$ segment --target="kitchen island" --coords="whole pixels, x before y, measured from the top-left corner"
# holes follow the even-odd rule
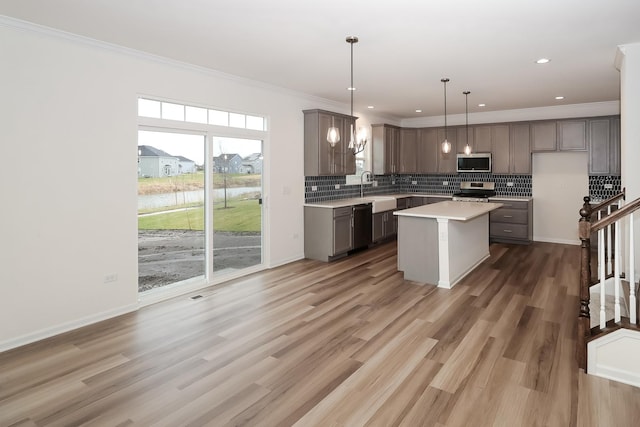
[[[502,203],[490,203],[445,201],[394,212],[398,219],[398,271],[404,271],[404,279],[424,283],[435,284],[439,287],[450,289],[459,281],[489,256],[489,212],[501,207]]]

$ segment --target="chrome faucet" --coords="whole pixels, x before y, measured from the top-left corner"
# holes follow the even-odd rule
[[[369,182],[372,172],[370,171],[363,171],[361,175],[360,194],[360,198],[364,197],[363,186],[364,182],[363,180],[365,175],[367,175],[367,183]]]

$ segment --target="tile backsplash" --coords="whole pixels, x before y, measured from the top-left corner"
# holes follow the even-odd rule
[[[589,194],[592,200],[597,201],[605,200],[621,192],[621,176],[609,176],[593,175],[589,177]]]
[[[470,173],[465,174],[436,175],[432,174],[384,175],[376,175],[373,179],[378,182],[377,188],[370,185],[364,185],[364,195],[399,193],[444,194],[450,195],[459,190],[461,181],[495,181],[496,194],[501,196],[532,197],[532,175],[498,175],[483,173]],[[360,197],[360,185],[346,185],[346,176],[306,176],[305,181],[305,203],[311,203],[337,199]],[[621,192],[621,176],[599,176],[591,175],[589,179],[589,194],[593,200],[603,200]]]
[[[432,174],[384,175],[376,175],[373,179],[378,182],[377,188],[366,184],[364,190],[365,195],[392,193],[444,194],[451,195],[459,190],[461,181],[493,181],[496,185],[496,194],[504,196],[531,197],[532,192],[531,175],[497,175],[485,173],[470,173],[464,174],[436,175]],[[305,181],[305,202],[309,203],[360,196],[360,185],[346,185],[346,178],[342,176],[306,176]]]

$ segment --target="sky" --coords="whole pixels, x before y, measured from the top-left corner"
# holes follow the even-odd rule
[[[183,156],[193,161],[199,165],[204,165],[204,145],[205,137],[202,135],[195,135],[164,132],[142,131],[138,131],[138,145],[147,145],[164,151],[174,156]],[[243,157],[256,153],[262,152],[262,141],[258,140],[254,140],[231,138],[213,137],[213,156],[218,156],[223,153],[236,153]]]

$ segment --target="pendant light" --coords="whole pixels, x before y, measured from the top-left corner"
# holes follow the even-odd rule
[[[468,96],[470,93],[470,91],[462,91],[465,96],[465,106],[466,128],[466,144],[464,149],[464,153],[467,155],[471,154],[471,148],[469,144],[469,138],[468,117]]]
[[[366,129],[362,127],[356,130],[354,129],[355,125],[355,118],[353,123],[351,124],[350,129],[350,142],[349,140],[348,148],[352,150],[354,155],[363,151],[366,145],[368,137]],[[353,83],[353,45],[359,41],[357,36],[347,36],[346,41],[351,45],[351,80],[350,87],[348,88],[351,93],[351,117],[353,117],[353,95],[356,89]]]
[[[442,78],[441,81],[444,85],[444,111],[445,125],[444,129],[445,133],[445,138],[441,145],[441,147],[442,153],[446,154],[450,153],[451,149],[451,143],[448,141],[447,136],[448,136],[447,131],[447,112],[446,105],[447,107],[446,98],[446,85],[449,80],[448,78]]]
[[[328,129],[327,136],[327,140],[332,148],[336,146],[336,145],[340,140],[340,133],[339,129],[335,126],[334,119],[332,116],[332,126]]]

